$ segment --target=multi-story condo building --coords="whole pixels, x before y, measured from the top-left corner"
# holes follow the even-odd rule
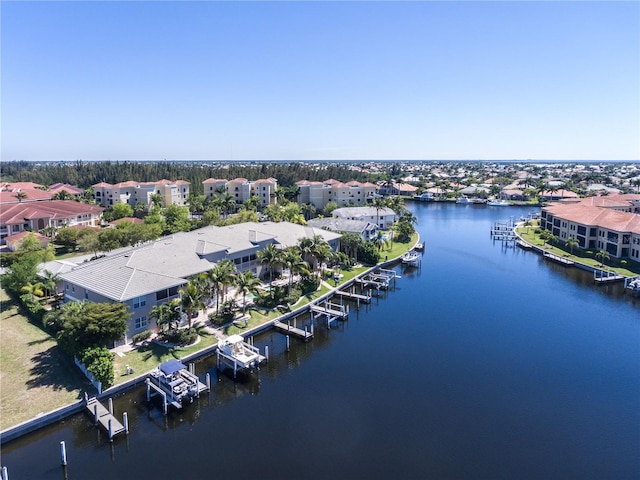
[[[180,290],[191,277],[210,270],[218,262],[224,259],[232,260],[239,271],[252,271],[263,278],[265,266],[257,259],[257,253],[270,244],[283,248],[296,245],[300,239],[317,235],[323,237],[334,251],[338,251],[341,234],[285,222],[268,222],[258,223],[248,222],[224,227],[210,226],[188,232],[180,232],[141,246],[122,250],[97,260],[80,263],[71,268],[59,269],[49,263],[48,270],[59,272],[66,301],[122,302],[127,305],[132,315],[124,342],[128,344],[132,335],[153,327],[149,314],[152,308],[180,296]]]
[[[66,226],[75,226],[96,227],[100,225],[104,208],[69,200],[43,200],[41,201],[3,205],[0,214],[0,243],[4,244],[6,237],[28,230],[41,231],[47,227],[60,228]]]
[[[160,195],[165,206],[173,204],[183,206],[187,204],[187,200],[190,192],[190,183],[183,180],[178,180],[174,182],[164,179],[157,182],[142,182],[130,181],[118,183],[113,185],[103,182],[93,185],[94,195],[96,202],[105,207],[111,206],[117,203],[126,203],[134,207],[139,203],[150,206],[154,195]]]
[[[203,181],[204,193],[206,197],[211,199],[218,195],[225,194],[231,195],[238,204],[244,203],[252,197],[259,198],[261,205],[264,206],[276,203],[276,198],[277,180],[274,178],[261,179],[254,181],[250,181],[245,178],[237,178],[229,181],[225,179],[215,179],[211,178]]]
[[[368,182],[363,183],[355,181],[344,183],[331,179],[321,182],[302,180],[295,183],[299,187],[298,203],[302,204],[311,203],[318,209],[324,209],[327,204],[332,201],[336,202],[340,206],[350,205],[359,206],[363,206],[372,201],[376,193],[376,185]]]
[[[611,257],[622,259],[631,259],[640,262],[640,214],[635,212],[640,212],[640,195],[630,195],[587,198],[575,203],[554,203],[541,209],[541,227],[549,231],[562,242],[566,242],[570,238],[575,238],[578,242],[580,248],[586,249],[607,251]]]

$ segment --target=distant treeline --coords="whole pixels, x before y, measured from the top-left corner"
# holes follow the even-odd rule
[[[113,161],[93,162],[38,163],[22,161],[0,163],[0,177],[3,182],[32,182],[46,186],[56,183],[67,183],[85,189],[99,182],[104,182],[112,184],[132,180],[142,182],[165,179],[173,181],[182,180],[190,182],[192,193],[203,193],[202,182],[209,178],[231,179],[240,177],[250,180],[272,177],[277,179],[280,186],[289,186],[300,180],[321,181],[331,178],[344,182],[352,180],[363,181],[377,180],[366,173],[351,170],[347,164],[335,163],[310,164],[302,162],[268,162],[256,164],[235,164],[156,162]]]

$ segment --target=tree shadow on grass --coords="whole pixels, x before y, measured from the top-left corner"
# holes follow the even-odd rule
[[[78,391],[77,398],[81,398],[82,392],[93,389],[91,383],[86,379],[75,365],[72,360],[61,351],[58,346],[53,346],[48,349],[35,355],[32,359],[34,365],[29,372],[31,377],[26,383],[28,389],[35,388],[47,387],[57,391],[67,391],[69,392]]]
[[[147,342],[136,349],[142,354],[144,362],[148,361],[153,358],[156,362],[160,362],[164,356],[168,354],[172,356],[177,359],[178,358],[177,349],[174,347],[170,347],[161,345],[155,342]]]

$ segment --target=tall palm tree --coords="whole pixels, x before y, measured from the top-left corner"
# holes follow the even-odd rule
[[[56,274],[48,270],[44,270],[41,276],[42,280],[43,278],[42,284],[46,292],[49,297],[54,295],[57,293],[56,290],[57,282],[60,281],[60,277]]]
[[[327,249],[330,251],[331,249],[326,240],[320,235],[316,234],[312,236],[300,239],[298,243],[298,247],[303,256],[311,257],[313,261],[313,270],[318,271],[318,265],[321,261],[321,257],[323,259],[327,258],[328,254]]]
[[[289,274],[288,294],[290,294],[294,275],[297,274],[305,275],[309,273],[308,269],[308,265],[302,258],[300,250],[297,248],[287,248],[283,254],[283,263],[285,267],[289,269],[290,275]]]
[[[189,329],[192,329],[192,318],[194,313],[205,308],[203,300],[204,293],[197,282],[191,280],[186,284],[184,288],[180,290],[182,308],[186,311],[188,317]]]
[[[610,258],[610,254],[605,250],[601,250],[596,253],[595,257],[600,261],[602,267],[604,264],[605,260],[609,260]]]
[[[257,256],[261,263],[269,268],[269,282],[271,283],[273,279],[273,272],[275,268],[282,265],[282,252],[273,244],[269,244],[261,251],[257,252]]]
[[[236,204],[235,200],[232,195],[228,194],[225,194],[222,198],[222,207],[224,212],[225,218],[228,217],[229,213],[235,210]]]
[[[235,283],[237,287],[238,292],[242,294],[243,302],[243,315],[246,311],[246,294],[256,294],[258,290],[258,286],[260,285],[260,280],[250,270],[245,272],[236,274],[236,279]]]
[[[569,237],[565,243],[566,248],[567,247],[571,249],[570,250],[571,254],[573,254],[573,249],[579,246],[579,241],[574,237]]]
[[[376,210],[376,217],[377,221],[376,224],[378,228],[380,227],[380,223],[379,219],[380,213],[385,207],[386,209],[386,203],[385,199],[381,198],[375,198],[373,202],[373,205]]]

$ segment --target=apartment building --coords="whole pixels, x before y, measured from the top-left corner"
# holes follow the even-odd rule
[[[142,182],[130,181],[113,184],[114,185],[103,182],[93,185],[94,195],[96,202],[105,207],[108,207],[118,203],[126,203],[133,207],[140,203],[150,207],[153,195],[160,195],[164,206],[174,204],[182,206],[186,205],[188,197],[190,193],[190,183],[183,180],[171,181],[164,179],[156,182]]]
[[[608,252],[612,258],[629,259],[640,261],[640,214],[636,213],[640,207],[640,195],[618,195],[617,198],[611,197],[588,198],[576,203],[555,203],[542,208],[541,215],[541,227],[553,233],[561,242],[565,242],[570,238],[576,238],[580,248],[598,251],[603,250]]]
[[[295,183],[299,187],[298,203],[302,204],[311,203],[318,209],[324,209],[327,204],[332,201],[337,203],[340,206],[350,205],[359,206],[363,206],[371,202],[375,196],[377,187],[374,183],[352,181],[345,183],[332,179],[321,182],[302,180]]]
[[[260,204],[263,206],[276,203],[276,197],[277,181],[275,178],[259,179],[254,181],[250,181],[245,178],[238,178],[231,180],[211,178],[203,181],[204,194],[207,198],[212,199],[217,195],[228,194],[232,196],[238,205],[246,202],[252,197],[256,197],[260,199]]]

